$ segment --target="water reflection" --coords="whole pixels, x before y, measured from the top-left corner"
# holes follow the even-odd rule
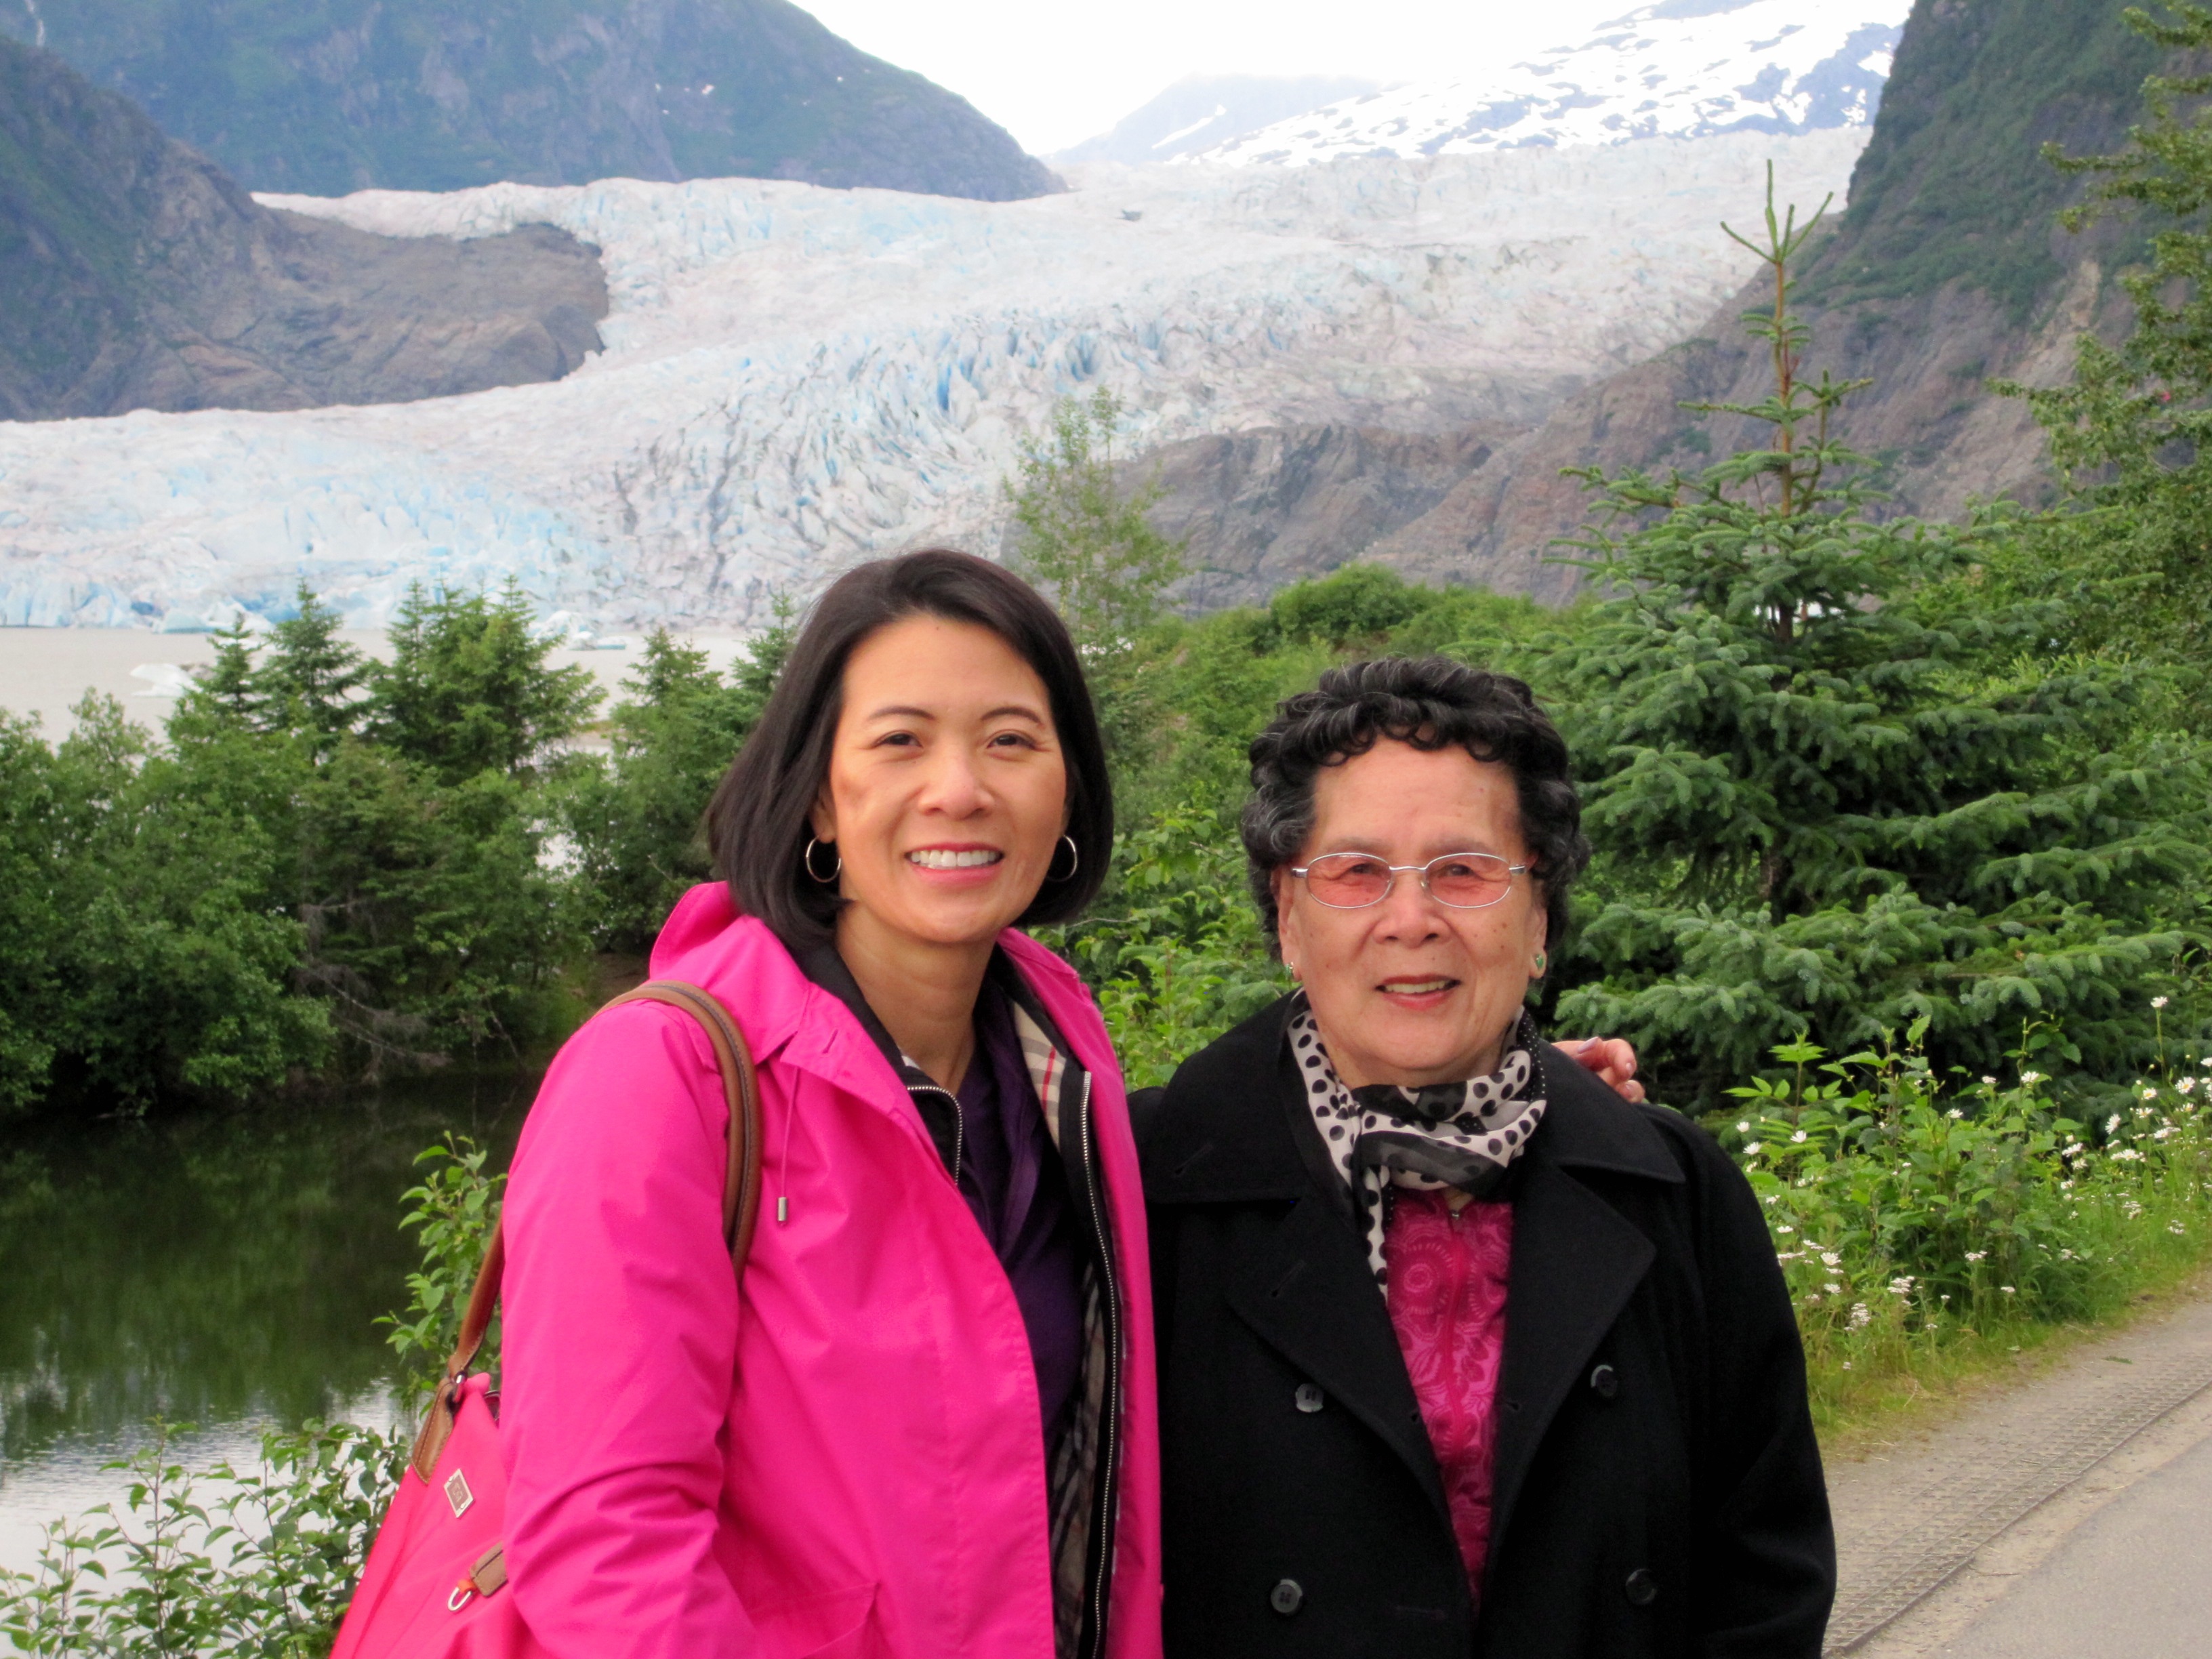
[[[399,1305],[416,1252],[398,1225],[399,1196],[416,1179],[412,1157],[448,1129],[475,1135],[502,1166],[534,1087],[534,1078],[439,1079],[338,1102],[149,1123],[117,1122],[17,1135],[0,1146],[0,1564],[28,1565],[24,1540],[56,1513],[105,1499],[118,1488],[96,1467],[132,1443],[153,1413],[202,1425],[206,1462],[251,1446],[254,1424],[331,1415],[380,1416],[392,1358],[374,1316]]]

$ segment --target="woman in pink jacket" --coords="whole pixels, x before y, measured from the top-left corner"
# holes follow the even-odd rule
[[[1150,1659],[1159,1652],[1158,1485],[1144,1209],[1121,1083],[1102,1021],[1072,969],[1014,927],[1073,917],[1095,893],[1112,846],[1104,754],[1074,649],[1054,612],[1021,581],[981,559],[935,551],[861,566],[832,586],[811,614],[761,721],[715,798],[709,830],[727,884],[696,888],[676,907],[652,955],[652,974],[702,984],[734,1013],[759,1063],[766,1152],[763,1211],[740,1294],[720,1237],[726,1111],[711,1052],[687,1016],[653,1003],[628,1004],[593,1019],[558,1056],[523,1133],[507,1196],[504,1420],[512,1593],[536,1640],[559,1659]]]

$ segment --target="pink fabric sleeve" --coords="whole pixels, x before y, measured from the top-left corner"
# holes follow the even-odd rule
[[[732,1390],[737,1318],[736,1284],[720,1231],[726,1114],[709,1048],[680,1012],[635,1004],[595,1018],[564,1048],[547,1076],[523,1133],[507,1194],[501,1431],[510,1482],[507,1547],[514,1595],[536,1639],[560,1659],[750,1659],[755,1634],[714,1548],[724,1480],[720,1442]]]

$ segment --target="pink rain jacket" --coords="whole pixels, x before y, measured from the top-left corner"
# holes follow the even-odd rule
[[[761,1219],[739,1295],[720,1235],[726,1112],[711,1050],[687,1015],[654,1004],[631,1004],[592,1019],[559,1054],[525,1127],[507,1194],[502,1437],[510,1483],[507,1546],[513,1594],[537,1641],[563,1659],[1054,1659],[1044,1440],[1030,1351],[1016,1297],[897,1076],[848,1008],[808,980],[763,923],[736,915],[725,888],[711,884],[682,899],[655,945],[651,973],[702,984],[737,1017],[760,1066],[766,1174]],[[1092,1079],[1091,1097],[1121,1285],[1123,1405],[1115,1437],[1119,1494],[1106,1624],[1107,1659],[1152,1659],[1160,1652],[1158,1442],[1145,1218],[1124,1092],[1103,1022],[1071,968],[1012,930],[1002,945]]]

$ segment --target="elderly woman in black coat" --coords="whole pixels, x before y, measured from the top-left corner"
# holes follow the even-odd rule
[[[1259,907],[1300,989],[1189,1059],[1139,1121],[1152,1231],[1160,1358],[1168,1659],[1314,1654],[1333,1659],[1631,1659],[1642,1655],[1815,1659],[1833,1593],[1833,1541],[1797,1338],[1781,1271],[1749,1185],[1706,1133],[1674,1112],[1626,1102],[1540,1036],[1523,1003],[1564,924],[1566,891],[1589,856],[1562,741],[1523,684],[1437,658],[1343,666],[1286,703],[1251,748],[1255,790],[1243,822]]]

